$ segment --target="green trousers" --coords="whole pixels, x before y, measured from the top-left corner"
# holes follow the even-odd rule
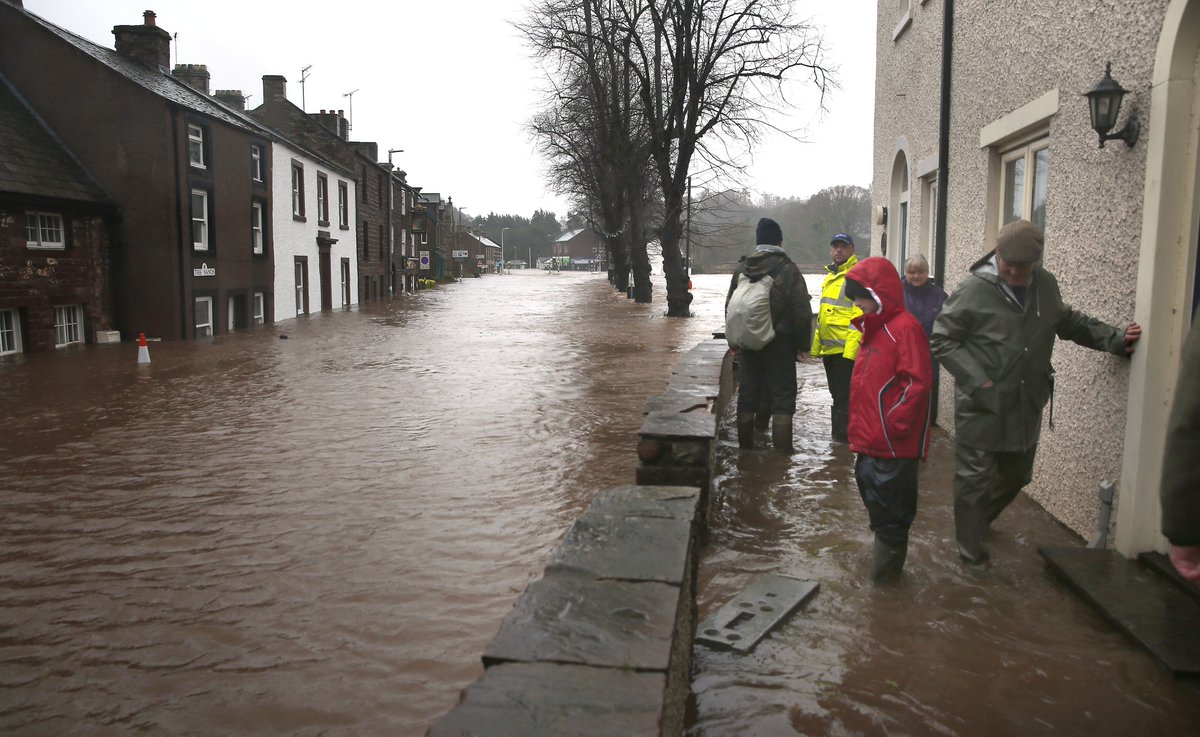
[[[969,562],[982,563],[988,559],[987,536],[991,524],[1031,480],[1036,446],[1024,451],[1014,452],[987,451],[956,444],[956,469],[954,483],[954,503],[956,538],[961,557]]]

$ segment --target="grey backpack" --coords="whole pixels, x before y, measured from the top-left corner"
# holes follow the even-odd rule
[[[756,280],[752,280],[743,272],[738,277],[738,283],[728,302],[726,313],[725,334],[729,345],[734,348],[749,350],[760,350],[775,338],[771,314],[770,294],[774,279],[772,275],[765,275]]]

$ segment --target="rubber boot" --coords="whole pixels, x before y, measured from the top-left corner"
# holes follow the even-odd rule
[[[736,420],[737,428],[738,443],[741,448],[753,448],[754,425],[755,415],[753,412],[738,413]]]
[[[848,443],[848,426],[849,414],[847,410],[831,410],[831,420],[832,430],[831,434],[833,442],[844,443]]]
[[[903,569],[907,553],[907,543],[896,545],[885,541],[876,536],[874,544],[873,558],[870,577],[873,582],[881,582],[897,578]]]
[[[756,429],[763,430],[767,429],[771,420],[771,414],[769,409],[767,410],[759,410],[755,412],[754,426]]]
[[[790,451],[793,449],[793,416],[789,414],[773,414],[771,418],[772,441],[773,447],[779,450]]]

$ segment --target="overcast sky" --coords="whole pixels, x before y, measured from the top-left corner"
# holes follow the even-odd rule
[[[207,64],[211,76],[210,89],[239,89],[250,96],[249,108],[262,104],[262,75],[279,73],[288,79],[288,99],[308,110],[341,109],[353,117],[352,139],[378,142],[381,161],[389,149],[404,149],[392,159],[414,185],[449,197],[470,216],[495,212],[528,216],[541,207],[564,216],[568,205],[545,188],[544,170],[523,127],[537,108],[540,73],[510,22],[523,19],[528,0],[391,0],[336,0],[330,2],[247,0],[23,0],[26,9],[103,46],[113,47],[112,26],[141,24],[144,9],[155,10],[159,27],[178,36],[171,63]],[[805,144],[772,134],[756,148],[748,184],[754,193],[806,197],[831,184],[871,185],[875,1],[849,0],[837,3],[796,0],[796,13],[822,27],[830,65],[838,68],[839,88],[826,100],[829,111],[821,116],[811,95],[795,95],[795,114],[780,124],[804,131]],[[301,68],[310,67],[302,96]]]

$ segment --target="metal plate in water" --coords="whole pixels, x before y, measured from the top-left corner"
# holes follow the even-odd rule
[[[776,574],[763,574],[752,581],[744,590],[702,623],[697,630],[695,639],[713,647],[748,652],[781,621],[789,616],[819,589],[819,583]]]

